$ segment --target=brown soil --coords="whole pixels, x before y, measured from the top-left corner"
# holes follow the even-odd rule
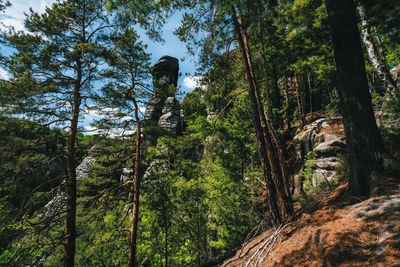
[[[400,181],[386,177],[382,177],[371,198],[363,199],[346,196],[346,184],[341,185],[326,198],[322,200],[312,212],[298,213],[297,218],[282,229],[275,230],[268,230],[248,243],[231,259],[225,262],[222,266],[361,266],[400,266]]]

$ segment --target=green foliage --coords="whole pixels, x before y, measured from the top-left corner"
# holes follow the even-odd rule
[[[350,176],[350,165],[346,154],[340,154],[339,157],[339,162],[335,170],[337,177],[338,181],[343,181],[341,182],[348,181],[348,180]]]
[[[324,178],[322,173],[320,174],[316,174],[315,169],[316,169],[316,165],[314,161],[317,157],[317,154],[312,151],[306,155],[305,159],[304,168],[301,173],[304,193],[304,195],[300,195],[294,196],[294,200],[299,202],[303,208],[307,208],[311,207],[320,201],[324,197],[332,190],[333,186],[329,181]]]
[[[383,100],[382,109],[382,114],[380,117],[380,127],[383,138],[386,145],[392,153],[397,154],[400,150],[400,119],[399,121],[400,113],[400,109],[399,105],[400,101],[400,91],[395,91],[392,95],[388,96]]]
[[[150,78],[150,55],[145,51],[146,47],[132,25],[142,26],[151,39],[161,40],[160,27],[171,13],[171,7],[186,8],[182,23],[175,33],[189,45],[189,52],[199,54],[202,86],[187,94],[182,103],[185,124],[183,136],[178,136],[155,124],[144,124],[144,135],[152,140],[141,173],[148,169],[142,183],[138,234],[137,259],[141,266],[196,266],[238,247],[252,228],[268,215],[262,195],[265,189],[259,181],[262,174],[256,148],[256,143],[241,56],[237,45],[231,19],[231,1],[187,1],[69,0],[59,1],[43,14],[32,13],[27,16],[26,26],[32,33],[11,31],[1,36],[13,50],[1,58],[2,66],[12,77],[0,83],[0,107],[3,115],[0,119],[0,266],[24,266],[36,263],[48,266],[61,266],[63,259],[63,221],[42,222],[39,215],[65,176],[66,132],[46,126],[53,125],[65,126],[72,114],[71,103],[77,60],[83,63],[82,106],[101,112],[106,118],[98,121],[96,126],[106,133],[125,127],[131,133],[114,138],[78,134],[76,140],[76,164],[80,163],[94,144],[103,151],[96,157],[90,176],[78,181],[77,239],[76,266],[121,266],[127,263],[129,242],[128,230],[131,224],[132,187],[120,187],[122,168],[132,167],[135,147],[130,135],[137,123],[131,119],[134,106],[130,96],[141,102],[149,98]],[[283,138],[286,129],[281,125],[284,120],[299,120],[292,77],[296,74],[306,110],[324,108],[330,117],[338,114],[334,90],[336,82],[335,69],[325,6],[322,0],[234,1],[242,13],[242,21],[249,39],[250,52],[253,56],[255,83],[259,84],[261,101],[267,106],[267,91],[271,96],[272,119],[283,142],[290,141]],[[398,25],[396,13],[381,5],[370,3],[370,14],[390,66],[399,64]],[[377,82],[372,82],[374,103],[383,103],[382,130],[387,144],[394,150],[400,144],[399,105],[400,97],[397,93],[385,100]],[[331,189],[329,182],[315,174],[315,153],[308,153],[302,174],[305,195],[293,197],[305,207],[315,204]],[[343,155],[335,172],[343,179],[349,177],[349,164]],[[93,23],[86,31],[107,25],[91,35],[82,30],[80,22]],[[366,66],[371,81],[375,78],[372,66]],[[283,103],[284,87],[288,87],[288,103]],[[399,7],[393,0],[389,2],[394,11]],[[170,86],[167,93],[175,93],[176,87]],[[17,119],[15,114],[32,120]],[[0,9],[4,9],[4,1],[0,1]],[[266,58],[261,57],[260,44]],[[105,7],[114,13],[105,13]]]
[[[2,204],[0,226],[3,230],[0,233],[0,250],[5,248],[17,237],[23,232],[21,228],[16,227],[23,215],[33,216],[51,197],[50,192],[52,188],[60,184],[65,171],[62,151],[65,146],[66,142],[63,131],[39,126],[29,121],[20,119],[0,117],[0,136],[2,136],[0,143],[0,180],[2,187],[0,191],[0,198]]]

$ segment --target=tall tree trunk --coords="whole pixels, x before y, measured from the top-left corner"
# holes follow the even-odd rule
[[[349,155],[351,172],[348,189],[351,194],[359,196],[369,196],[373,187],[373,183],[378,174],[382,169],[382,157],[385,152],[384,145],[379,132],[374,115],[366,76],[365,65],[361,47],[361,41],[357,25],[355,6],[354,1],[344,0],[326,0],[329,22],[330,23],[337,70],[337,77],[338,89]]]
[[[272,179],[270,172],[270,168],[268,160],[266,144],[265,143],[262,123],[260,119],[260,109],[259,103],[257,101],[256,91],[252,80],[253,78],[251,74],[247,56],[246,53],[243,39],[236,13],[235,7],[232,4],[231,8],[232,16],[232,20],[234,24],[236,36],[238,40],[244,66],[245,71],[245,75],[248,87],[248,91],[251,104],[252,112],[252,117],[255,129],[256,136],[257,140],[257,149],[260,159],[266,186],[269,207],[273,223],[277,225],[277,224],[281,224],[282,220],[279,208],[278,203],[276,188]]]
[[[274,177],[274,180],[280,204],[282,220],[285,220],[293,215],[293,207],[289,192],[289,186],[286,177],[286,170],[283,149],[278,136],[274,128],[271,118],[265,117],[263,106],[259,95],[259,91],[256,79],[248,38],[245,27],[243,27],[243,17],[240,7],[238,10],[239,18],[239,22],[238,24],[241,35],[245,51],[245,55],[248,63],[252,83],[256,93],[255,94],[265,142],[267,150],[267,154],[271,170]],[[272,139],[276,145],[273,144]]]
[[[284,87],[284,96],[286,108],[285,110],[285,114],[287,126],[287,131],[289,134],[290,135],[291,126],[291,122],[290,117],[291,113],[289,97],[288,84],[288,80],[285,74]]]
[[[372,33],[371,34],[371,29],[368,16],[367,15],[365,7],[361,1],[357,1],[357,8],[361,21],[361,35],[371,63],[377,72],[382,81],[384,85],[388,90],[393,92],[397,87],[393,77],[392,76],[381,47],[378,40],[373,40],[375,39]]]
[[[80,92],[82,76],[81,63],[77,60],[77,78],[75,81],[73,97],[72,117],[68,137],[67,173],[68,175],[66,183],[67,189],[66,196],[67,200],[66,215],[66,222],[64,232],[65,239],[64,248],[64,267],[74,267],[74,258],[76,246],[76,166],[75,149],[76,137],[78,129],[78,125],[81,101],[81,96]]]
[[[304,113],[303,102],[301,94],[299,87],[298,81],[296,73],[294,75],[295,88],[296,90],[297,104],[298,110],[298,114],[303,126],[305,125],[306,121]]]
[[[250,100],[252,104],[253,114],[253,119],[255,127],[258,144],[258,150],[264,174],[264,178],[267,185],[267,192],[269,196],[269,206],[275,223],[279,223],[292,215],[293,209],[292,203],[290,198],[286,193],[286,187],[285,182],[282,176],[280,165],[275,150],[272,143],[268,124],[264,114],[254,73],[254,70],[246,32],[242,24],[238,20],[236,13],[236,9],[233,4],[231,7],[232,14],[232,18],[242,57],[245,71],[245,75],[248,86]],[[274,180],[269,174],[270,169],[274,176]],[[277,200],[279,201],[280,205],[277,205]],[[280,206],[280,213],[278,210]],[[241,14],[239,9],[240,18]]]
[[[309,100],[310,104],[309,102],[310,107],[311,121],[313,118],[313,106],[312,91],[311,83],[310,78],[310,74],[308,74],[307,78],[309,90]]]
[[[134,97],[130,97],[134,104],[135,108],[135,118],[137,127],[136,134],[136,144],[134,172],[133,192],[134,192],[132,212],[132,223],[130,231],[130,242],[129,257],[128,266],[130,267],[137,266],[136,257],[137,230],[138,228],[139,206],[140,189],[141,179],[140,175],[141,159],[141,124],[138,112],[139,108],[135,98]]]

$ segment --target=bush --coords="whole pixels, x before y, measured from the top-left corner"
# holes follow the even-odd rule
[[[306,155],[304,168],[301,174],[302,178],[304,193],[303,195],[297,195],[293,197],[293,201],[299,201],[301,206],[304,208],[309,208],[313,206],[317,203],[323,198],[330,193],[333,188],[333,184],[330,183],[323,175],[315,173],[316,165],[313,160],[317,158],[317,153],[311,151]]]

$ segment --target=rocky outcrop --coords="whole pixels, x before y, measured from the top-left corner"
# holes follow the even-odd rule
[[[180,132],[180,109],[179,102],[176,100],[175,95],[177,85],[179,68],[178,59],[168,56],[164,56],[155,63],[152,69],[154,91],[153,95],[148,103],[145,113],[145,127],[151,128],[151,126],[159,126],[172,132],[179,134]]]
[[[155,63],[152,70],[154,90],[154,94],[148,104],[145,114],[145,130],[144,130],[146,137],[143,147],[143,154],[145,154],[149,146],[153,146],[157,144],[157,140],[163,133],[158,132],[156,128],[161,128],[168,131],[170,133],[179,135],[182,131],[181,126],[181,114],[180,105],[175,95],[178,78],[179,64],[178,59],[168,56],[164,56]],[[166,161],[162,159],[153,160],[145,171],[143,177],[143,182],[148,182],[161,173],[168,169],[168,165]],[[162,152],[166,149],[162,147],[158,147],[158,151]]]
[[[158,122],[159,126],[172,132],[174,132],[178,133],[178,129],[180,128],[180,107],[179,103],[176,99],[175,97],[169,97],[164,101],[164,106],[162,110],[162,114]]]
[[[55,218],[56,216],[60,215],[65,212],[66,208],[66,194],[62,188],[64,184],[65,186],[65,181],[61,184],[61,188],[57,190],[53,199],[48,202],[45,206],[43,211],[40,217],[47,219]],[[76,168],[76,176],[77,180],[80,180],[89,177],[92,171],[92,166],[96,161],[96,157],[100,155],[104,154],[104,150],[100,147],[95,145],[88,152],[88,156],[84,158],[80,165]]]
[[[165,88],[171,86],[177,87],[178,76],[179,68],[179,63],[178,59],[170,56],[163,56],[156,62],[152,69],[153,83],[156,94],[162,94],[166,92]]]
[[[322,182],[336,183],[336,174],[335,170],[339,163],[339,155],[344,152],[345,144],[345,140],[344,131],[341,119],[340,117],[330,119],[322,118],[315,121],[310,124],[306,125],[303,129],[299,129],[293,140],[294,148],[296,155],[298,161],[302,161],[313,166],[313,170],[312,185],[316,187]],[[301,172],[294,177],[295,187],[295,191],[298,193],[302,193],[302,175]],[[314,157],[306,156],[313,152]]]

